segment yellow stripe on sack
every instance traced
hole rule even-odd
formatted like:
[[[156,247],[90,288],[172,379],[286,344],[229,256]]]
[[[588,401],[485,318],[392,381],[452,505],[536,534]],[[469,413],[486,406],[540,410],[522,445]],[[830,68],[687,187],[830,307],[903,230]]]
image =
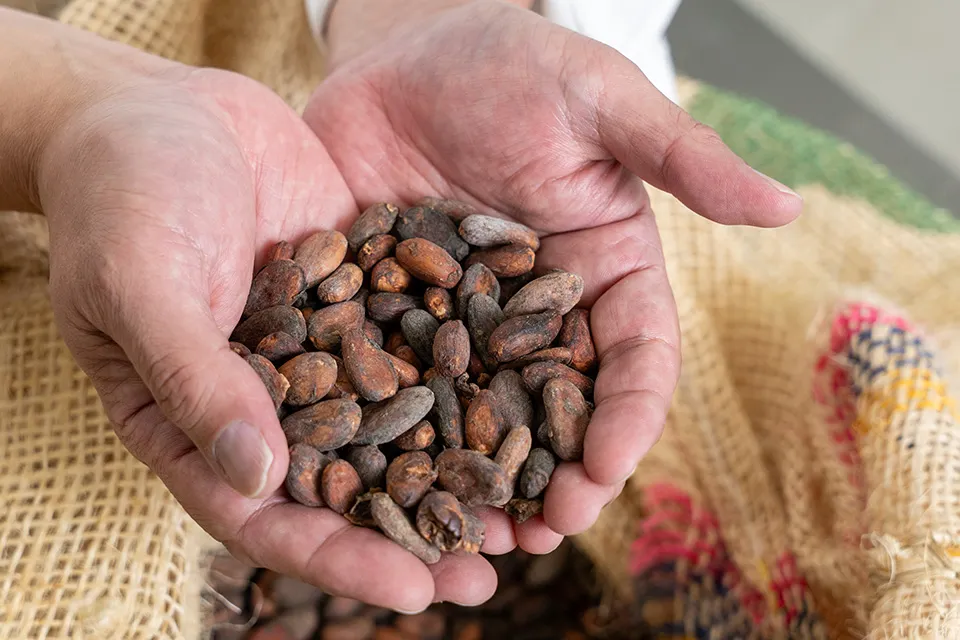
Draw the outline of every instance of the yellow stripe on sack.
[[[859,399],[857,416],[851,427],[860,436],[877,431],[882,432],[890,423],[894,415],[920,411],[933,411],[939,413],[948,413],[955,421],[960,422],[960,417],[955,400],[950,395],[946,384],[935,371],[928,369],[905,368],[892,370],[885,376],[864,390]]]

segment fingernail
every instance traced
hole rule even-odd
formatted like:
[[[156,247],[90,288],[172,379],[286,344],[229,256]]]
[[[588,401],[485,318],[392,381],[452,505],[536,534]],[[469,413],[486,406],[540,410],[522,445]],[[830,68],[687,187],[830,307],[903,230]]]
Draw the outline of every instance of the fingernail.
[[[220,466],[228,482],[236,491],[248,497],[256,497],[266,484],[268,472],[273,460],[273,454],[259,430],[249,423],[238,420],[230,423],[219,435],[213,446],[213,457]]]
[[[427,607],[416,610],[411,610],[395,609],[396,612],[403,615],[414,615],[422,613],[426,610]]]
[[[802,199],[800,195],[785,185],[765,174],[753,168],[753,171],[781,193],[798,199]]]

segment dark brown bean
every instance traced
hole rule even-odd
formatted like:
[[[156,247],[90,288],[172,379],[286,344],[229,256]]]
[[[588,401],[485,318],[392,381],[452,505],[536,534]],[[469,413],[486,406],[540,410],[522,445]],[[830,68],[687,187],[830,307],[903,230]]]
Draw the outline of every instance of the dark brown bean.
[[[523,383],[523,377],[515,371],[500,371],[490,382],[489,389],[497,399],[497,404],[507,429],[512,429],[516,427],[525,427],[533,430],[533,402]]]
[[[521,288],[534,279],[535,276],[533,272],[529,272],[520,276],[511,278],[500,278],[501,295],[498,301],[501,306],[505,305]]]
[[[369,401],[376,402],[389,398],[396,394],[398,389],[398,377],[389,356],[370,340],[361,329],[354,329],[344,334],[342,340],[342,356],[347,374],[360,396]]]
[[[358,474],[351,464],[345,460],[339,459],[332,462],[325,467],[321,476],[321,493],[324,503],[333,511],[342,515],[350,511],[356,499],[363,491],[363,484]]]
[[[279,372],[286,377],[290,385],[286,395],[286,402],[295,406],[307,406],[318,402],[328,395],[337,380],[337,364],[333,357],[326,353],[320,352],[300,354],[279,367]]]
[[[281,305],[290,306],[306,286],[303,270],[293,260],[278,260],[268,264],[254,277],[243,313],[248,316],[273,306]]]
[[[379,348],[382,348],[384,340],[382,329],[375,323],[372,320],[366,319],[362,325],[362,329],[367,338]]]
[[[412,275],[398,262],[396,258],[389,257],[380,261],[372,270],[370,276],[370,286],[372,290],[377,292],[402,293],[407,290],[412,281]]]
[[[441,322],[453,319],[455,315],[453,299],[449,291],[439,287],[428,287],[424,294],[424,300],[427,311],[436,319]]]
[[[471,342],[470,337],[464,324],[458,320],[450,320],[441,325],[435,335],[433,346],[433,358],[437,372],[441,375],[455,378],[466,372],[469,362]]]
[[[465,436],[467,445],[473,450],[488,455],[495,453],[501,445],[506,434],[506,430],[503,419],[498,408],[498,399],[490,390],[480,390],[472,400],[466,413],[465,428]]]
[[[314,309],[310,307],[305,307],[301,309],[301,313],[305,321],[309,321],[309,317],[314,313]]]
[[[359,291],[363,283],[363,272],[356,264],[343,263],[334,272],[320,283],[317,288],[317,297],[321,303],[330,304],[348,301]]]
[[[360,407],[353,401],[341,399],[323,401],[291,414],[282,421],[281,425],[290,445],[303,443],[323,452],[334,450],[350,442],[358,430],[361,422],[362,414]]]
[[[388,235],[378,234],[370,238],[361,246],[357,252],[357,263],[363,272],[369,272],[377,263],[393,254],[397,241],[393,236]]]
[[[462,409],[456,393],[453,379],[437,376],[425,383],[435,395],[434,412],[435,420],[440,435],[444,445],[449,448],[455,449],[464,447],[464,418]]]
[[[384,346],[384,350],[394,355],[397,355],[396,351],[399,347],[407,344],[406,340],[401,331],[393,331],[387,335]]]
[[[548,346],[556,337],[562,325],[562,317],[555,312],[550,311],[545,313],[519,316],[505,320],[491,335],[488,344],[490,356],[500,362],[511,361]]]
[[[461,318],[466,317],[469,301],[474,295],[481,294],[490,296],[494,301],[498,301],[501,289],[500,284],[493,272],[484,265],[479,263],[471,266],[466,270],[457,288],[457,311]]]
[[[584,285],[583,279],[579,275],[559,270],[555,270],[528,283],[509,300],[504,308],[504,313],[507,318],[540,313],[547,311],[554,311],[563,316],[576,306],[582,296]]]
[[[555,468],[555,460],[553,454],[545,448],[535,448],[530,452],[520,477],[519,490],[524,497],[531,499],[540,495],[547,486]]]
[[[351,447],[344,457],[354,467],[361,479],[366,489],[384,486],[386,470],[388,465],[387,458],[375,444],[363,446]]]
[[[277,332],[267,335],[260,341],[255,352],[274,363],[284,361],[304,352],[302,343],[298,341],[288,334],[284,332]]]
[[[362,213],[352,225],[347,234],[347,239],[350,249],[357,252],[366,241],[377,235],[389,234],[393,227],[400,210],[394,205],[386,203],[379,203],[371,206]]]
[[[555,378],[548,381],[543,388],[543,401],[547,415],[548,435],[553,452],[562,460],[571,461],[582,459],[584,440],[590,418],[590,413],[582,394],[574,384],[562,378]]]
[[[355,402],[359,399],[359,395],[354,388],[347,375],[342,359],[331,354],[331,356],[337,364],[337,374],[336,381],[326,397],[330,399],[343,399],[350,400]]]
[[[271,247],[268,251],[265,258],[265,264],[281,260],[292,260],[295,252],[294,246],[288,242],[281,240]]]
[[[232,351],[244,359],[247,356],[251,355],[252,351],[240,342],[230,342],[229,346]]]
[[[468,217],[461,222],[459,228],[459,234],[470,245],[482,247],[488,247],[512,244],[526,245],[534,251],[539,250],[540,242],[537,233],[528,227],[519,223],[481,214]]]
[[[469,267],[475,264],[484,264],[499,278],[517,277],[533,270],[535,259],[535,252],[528,247],[520,245],[506,245],[506,246],[494,248],[472,253],[466,259],[464,266]]]
[[[440,325],[428,312],[421,309],[413,309],[405,313],[400,321],[403,334],[407,342],[422,362],[430,366],[434,365],[433,356],[433,344]]]
[[[371,509],[373,518],[377,525],[386,536],[415,555],[427,564],[434,564],[440,561],[441,551],[426,541],[416,530],[401,507],[396,504],[387,493],[375,493],[371,499]]]
[[[435,439],[435,432],[433,426],[427,420],[422,420],[409,430],[399,436],[394,440],[394,444],[403,451],[417,451],[425,449],[431,445]]]
[[[363,415],[360,427],[352,441],[354,445],[377,444],[386,444],[414,426],[428,414],[434,403],[434,393],[424,385],[399,390],[394,397],[380,403],[370,404],[363,407]]]
[[[521,371],[525,386],[533,393],[540,393],[549,379],[562,378],[572,383],[580,390],[583,395],[588,396],[593,392],[593,380],[571,368],[555,362],[538,362],[527,366]]]
[[[399,243],[396,248],[396,260],[409,272],[414,276],[430,285],[449,289],[456,286],[462,277],[463,273],[461,266],[450,254],[441,247],[423,238],[413,238]]]
[[[520,472],[530,453],[532,446],[532,436],[530,431],[527,427],[522,426],[511,429],[508,433],[497,451],[495,462],[503,468],[511,488],[515,485]]]
[[[479,380],[480,376],[490,376],[486,372],[486,367],[475,349],[471,349],[470,360],[468,366],[467,372],[471,377]]]
[[[306,506],[315,507],[325,506],[320,491],[320,480],[323,469],[336,458],[320,452],[307,444],[296,444],[290,447],[290,462],[286,476],[285,485],[288,492],[295,501]]]
[[[455,200],[444,199],[433,197],[423,197],[417,203],[418,206],[423,206],[428,207],[445,215],[455,222],[460,222],[471,215],[479,214],[479,210],[470,204]]]
[[[407,294],[378,292],[370,294],[367,300],[367,311],[370,318],[378,322],[397,322],[407,312],[414,309],[422,309],[422,298]]]
[[[527,355],[500,365],[500,370],[513,369],[522,369],[528,365],[537,362],[556,362],[563,365],[570,365],[572,358],[572,352],[567,347],[552,347],[536,351]]]
[[[322,230],[311,235],[302,242],[295,252],[294,260],[303,270],[306,281],[306,287],[314,287],[337,269],[343,261],[347,250],[347,241],[343,234],[334,230]]]
[[[476,294],[469,300],[467,312],[467,324],[473,347],[480,359],[489,370],[494,370],[497,365],[497,360],[489,351],[490,338],[503,321],[503,315],[497,303],[489,296],[482,294]]]
[[[362,308],[366,309],[367,303],[370,293],[369,289],[365,287],[361,287],[361,288],[351,299],[352,302],[359,304]]]
[[[539,499],[534,499],[514,498],[507,503],[504,508],[505,512],[512,517],[516,523],[520,524],[541,513],[543,509],[543,502]]]
[[[418,369],[413,365],[397,356],[384,352],[387,356],[394,368],[398,377],[399,388],[406,388],[416,386],[420,383],[420,375]]]
[[[336,304],[316,310],[311,316],[307,331],[311,341],[318,350],[325,351],[332,351],[339,348],[343,334],[351,330],[361,327],[364,320],[364,308],[355,302],[349,301]]]
[[[503,500],[512,493],[512,489],[502,468],[493,461],[479,452],[463,449],[447,449],[437,456],[435,463],[438,471],[438,481],[443,488],[451,493],[468,506],[502,504]]]
[[[456,225],[446,216],[429,208],[416,206],[406,210],[398,218],[396,224],[397,235],[403,240],[407,240],[415,238],[423,238],[442,248],[457,261],[463,260],[468,254],[470,249],[468,245],[458,234]]]
[[[442,551],[451,552],[479,553],[484,541],[485,533],[485,526],[483,522],[460,503],[452,493],[445,491],[431,491],[423,498],[418,507],[416,519],[417,528],[421,535]]]
[[[372,528],[377,527],[372,515],[372,499],[375,494],[383,491],[379,488],[374,488],[365,493],[358,496],[353,506],[344,516],[349,522],[355,525]],[[383,478],[377,485],[383,486]],[[384,475],[386,467],[386,462],[384,459]]]
[[[410,364],[413,367],[419,371],[423,366],[416,354],[410,346],[406,344],[400,345],[402,346],[397,347],[395,356],[399,359]]]
[[[278,372],[271,362],[262,356],[255,354],[243,358],[259,376],[276,408],[279,408],[283,402],[287,391],[289,387],[289,383],[285,377]]]
[[[579,372],[585,374],[592,372],[595,368],[597,363],[597,356],[590,329],[589,318],[589,311],[582,309],[573,309],[565,315],[562,328],[558,338],[560,346],[568,348],[571,352],[571,362],[563,364],[569,364]]]
[[[412,451],[401,454],[391,462],[387,469],[386,478],[386,489],[391,498],[401,507],[408,508],[417,504],[423,497],[437,478],[437,472],[429,455],[421,451]]]
[[[301,342],[307,338],[306,324],[302,315],[298,309],[287,306],[275,306],[263,310],[252,315],[238,325],[233,334],[231,339],[244,345],[250,350],[254,350],[265,336],[277,332],[284,332]]]

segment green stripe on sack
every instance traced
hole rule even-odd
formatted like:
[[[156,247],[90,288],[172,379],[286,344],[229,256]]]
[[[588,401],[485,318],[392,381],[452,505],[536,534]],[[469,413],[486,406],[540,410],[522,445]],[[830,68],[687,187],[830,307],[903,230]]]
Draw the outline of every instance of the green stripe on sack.
[[[690,113],[698,120],[713,127],[730,147],[754,167],[793,188],[819,183],[834,194],[866,200],[891,220],[921,229],[955,233],[960,232],[960,221],[944,209],[935,206],[891,175],[887,169],[850,145],[829,134],[793,119],[783,116],[767,105],[744,99],[701,83],[689,106]]]

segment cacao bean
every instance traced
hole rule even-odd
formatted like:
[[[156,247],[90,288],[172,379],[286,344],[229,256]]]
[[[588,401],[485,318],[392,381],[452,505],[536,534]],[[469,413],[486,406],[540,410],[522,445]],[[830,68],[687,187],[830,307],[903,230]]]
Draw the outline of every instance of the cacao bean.
[[[292,498],[300,504],[311,507],[323,507],[324,503],[320,490],[320,480],[323,469],[336,458],[320,452],[305,444],[296,444],[290,447],[289,464],[285,482],[286,489]]]
[[[547,417],[548,435],[553,452],[562,460],[571,461],[582,459],[584,439],[590,418],[589,410],[581,392],[574,384],[564,378],[555,378],[546,382],[543,388],[543,399]]]
[[[260,378],[269,394],[276,408],[279,408],[283,402],[287,391],[289,387],[289,383],[285,377],[278,372],[271,362],[262,356],[256,354],[252,354],[244,358],[245,360]]]
[[[401,507],[397,505],[387,493],[375,493],[371,499],[371,509],[373,518],[377,525],[386,536],[405,549],[415,555],[427,564],[434,564],[440,561],[441,554],[440,550],[426,541],[416,530]]]
[[[439,376],[437,376],[426,382],[427,387],[432,391],[435,397],[435,402],[433,408],[438,431],[445,446],[452,449],[462,448],[464,444],[464,419],[463,414],[452,379]]]
[[[539,496],[547,486],[555,468],[555,460],[553,454],[545,448],[535,448],[530,452],[520,477],[519,489],[523,496],[529,499]]]
[[[393,366],[398,378],[399,388],[406,388],[418,385],[420,382],[420,375],[417,367],[402,359],[386,352],[385,353]]]
[[[397,355],[396,351],[400,347],[407,344],[405,339],[401,331],[393,331],[387,335],[385,344],[384,345],[384,350],[394,355]]]
[[[302,344],[285,332],[275,332],[264,337],[259,343],[255,352],[260,355],[275,363],[285,361],[290,358],[304,352]]]
[[[453,221],[458,223],[468,217],[479,213],[478,209],[472,205],[460,201],[433,197],[423,197],[417,203],[417,205],[430,208],[445,215]]]
[[[359,445],[374,444],[378,445],[387,443],[414,426],[427,415],[434,403],[434,393],[426,386],[416,386],[398,391],[394,397],[379,403],[369,404],[363,407],[363,415],[359,429],[353,439],[352,444]]]
[[[242,344],[252,351],[256,349],[262,339],[268,335],[277,332],[284,332],[301,342],[307,338],[306,324],[300,311],[296,308],[285,306],[274,306],[253,314],[238,325],[232,336],[232,340]]]
[[[427,420],[422,420],[409,430],[399,436],[394,440],[394,444],[403,451],[417,451],[425,449],[433,443],[435,438],[435,432],[433,426]]]
[[[369,272],[375,265],[385,258],[390,257],[393,253],[398,241],[392,236],[388,235],[378,234],[370,238],[361,246],[357,252],[357,263],[363,272]]]
[[[507,318],[553,311],[561,315],[568,313],[579,301],[583,293],[584,283],[582,278],[578,275],[559,270],[555,270],[533,280],[517,292],[506,304],[504,308],[504,313]]]
[[[371,272],[370,286],[373,291],[393,293],[403,293],[410,285],[412,281],[412,275],[398,262],[396,258],[389,257],[382,260],[374,266]]]
[[[268,251],[265,260],[265,264],[281,260],[292,260],[295,252],[293,245],[288,242],[281,240],[271,247]]]
[[[371,238],[377,235],[389,234],[393,228],[399,212],[398,208],[394,205],[386,203],[378,203],[369,207],[358,217],[349,230],[346,238],[349,244],[350,249],[357,252],[363,244]]]
[[[463,274],[462,267],[450,254],[441,247],[434,243],[422,238],[413,238],[399,243],[396,248],[396,260],[411,274],[430,285],[449,289],[456,286],[459,282]]]
[[[488,348],[491,357],[500,362],[505,362],[516,359],[537,350],[548,346],[557,336],[562,325],[562,317],[552,310],[544,313],[519,316],[507,319],[494,330],[489,339]]]
[[[347,241],[343,234],[334,230],[323,230],[315,233],[307,238],[300,244],[295,253],[294,260],[303,270],[307,288],[314,287],[337,269],[343,261],[347,250]]]
[[[510,486],[514,486],[522,468],[529,456],[532,446],[532,436],[530,430],[526,427],[520,426],[512,429],[508,432],[502,444],[497,451],[495,462],[503,468]]]
[[[323,352],[314,352],[299,355],[293,358],[277,369],[288,381],[290,385],[286,395],[286,402],[295,406],[305,406],[317,403],[325,397],[330,392],[337,380],[337,364],[333,357]]]
[[[330,304],[348,301],[359,291],[363,283],[363,272],[356,264],[348,263],[343,263],[330,275],[317,286],[317,297],[321,303]]]
[[[229,346],[232,351],[243,358],[252,354],[251,350],[241,343],[237,342],[230,342]]]
[[[365,488],[370,489],[384,486],[386,472],[388,464],[386,456],[376,445],[361,446],[351,447],[345,456],[346,460],[351,463],[361,479]]]
[[[367,302],[367,311],[371,319],[380,322],[396,322],[405,315],[408,311],[422,308],[422,299],[415,296],[406,294],[377,292],[369,295]]]
[[[470,251],[468,244],[459,237],[456,226],[448,217],[427,207],[415,206],[403,212],[398,218],[396,224],[397,235],[403,240],[422,238],[442,248],[457,261],[463,260]]]
[[[523,245],[535,251],[539,250],[540,242],[537,233],[528,227],[522,224],[481,214],[467,217],[460,223],[459,234],[470,245],[481,247],[488,247],[512,244]]]
[[[453,319],[455,315],[453,300],[449,290],[438,287],[428,287],[424,294],[424,301],[427,311],[436,319],[441,322]]]
[[[539,393],[543,390],[544,386],[550,379],[561,378],[573,383],[585,396],[589,396],[593,391],[594,381],[571,368],[555,362],[536,362],[527,366],[522,371],[523,382],[532,393]]]
[[[433,346],[433,358],[437,372],[441,375],[455,378],[465,373],[469,362],[470,352],[470,338],[466,328],[460,320],[450,320],[441,325],[435,335]]]
[[[398,389],[398,377],[388,355],[367,338],[361,329],[354,329],[344,334],[342,340],[342,356],[347,374],[360,396],[369,401],[376,402],[389,398],[396,394]]]
[[[355,525],[372,528],[377,527],[372,515],[372,499],[375,494],[383,491],[378,488],[374,488],[367,492],[358,496],[354,504],[351,508],[344,516],[348,521]],[[386,462],[384,462],[384,473],[385,475]],[[381,479],[380,485],[382,486],[383,480]]]
[[[311,343],[320,351],[333,351],[340,347],[343,334],[350,331],[361,327],[364,320],[364,308],[355,302],[349,301],[331,305],[317,310],[311,315],[307,330]]]
[[[363,322],[362,329],[367,338],[379,348],[382,348],[384,339],[383,333],[379,326],[371,320],[368,319]]]
[[[497,303],[489,296],[482,294],[476,294],[470,298],[467,311],[467,323],[474,350],[488,369],[493,370],[497,367],[497,360],[489,351],[490,338],[503,321],[503,315]]]
[[[466,413],[465,428],[466,443],[471,449],[480,453],[489,455],[495,453],[502,443],[506,433],[504,422],[499,410],[497,397],[490,390],[480,390],[471,402]]]
[[[337,374],[336,381],[326,397],[329,399],[343,399],[350,400],[355,402],[359,399],[359,395],[354,388],[347,375],[342,359],[331,354],[331,356],[337,364]]]
[[[472,554],[479,553],[484,541],[485,527],[484,522],[462,505],[452,493],[445,491],[431,491],[423,498],[418,507],[416,518],[417,528],[421,536],[444,552],[462,552]]]
[[[423,366],[413,350],[409,345],[403,344],[397,348],[395,356],[399,359],[410,364],[413,367],[419,371]]]
[[[507,503],[504,508],[505,512],[513,518],[516,523],[520,524],[541,513],[543,509],[543,502],[539,499],[514,498]]]
[[[321,494],[324,502],[328,508],[341,515],[347,513],[352,507],[357,498],[363,491],[362,481],[356,471],[350,463],[342,459],[338,459],[328,464],[323,470],[321,477]]]
[[[414,351],[420,360],[428,365],[433,365],[433,344],[440,325],[429,313],[421,309],[413,309],[403,314],[401,321],[402,332],[408,344]]]
[[[519,245],[507,245],[504,246],[471,253],[464,262],[464,267],[469,267],[475,264],[484,264],[499,278],[518,277],[533,270],[535,259],[535,252],[527,246]]]
[[[479,263],[471,266],[465,271],[457,290],[457,311],[461,318],[466,317],[469,301],[474,295],[481,294],[490,296],[495,302],[499,300],[501,288],[498,280],[491,270],[484,265]]]
[[[597,362],[597,356],[589,325],[589,312],[582,309],[573,309],[565,315],[558,339],[560,345],[569,349],[571,353],[571,360],[568,364],[581,373],[586,374],[590,373],[595,369]]]
[[[273,306],[282,305],[291,306],[297,297],[306,287],[305,277],[302,269],[293,260],[278,260],[268,264],[254,277],[243,313],[245,317]]]
[[[467,506],[475,506],[501,504],[512,492],[504,470],[492,460],[479,452],[463,449],[447,449],[438,455],[435,462],[440,486],[451,493]]]
[[[349,443],[359,429],[362,416],[361,408],[353,401],[341,399],[323,401],[300,410],[288,416],[280,423],[289,444],[305,443],[322,452],[332,451]]]
[[[423,497],[437,478],[437,472],[429,455],[421,451],[412,451],[401,454],[391,462],[387,469],[386,478],[386,489],[391,498],[401,507],[408,508],[416,505]]]

